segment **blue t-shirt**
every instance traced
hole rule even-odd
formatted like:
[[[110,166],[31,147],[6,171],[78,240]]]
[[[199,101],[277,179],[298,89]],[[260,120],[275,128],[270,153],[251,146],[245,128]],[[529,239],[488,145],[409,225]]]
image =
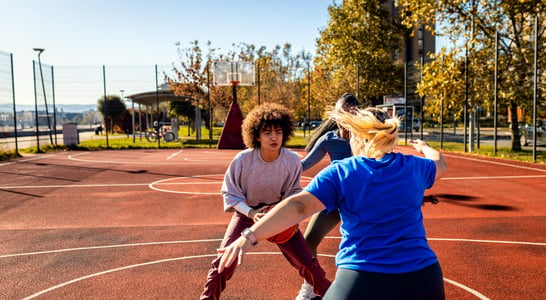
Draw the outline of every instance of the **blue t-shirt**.
[[[324,203],[328,212],[338,208],[341,218],[341,241],[336,258],[336,265],[341,268],[384,273],[403,273],[419,270],[437,262],[436,256],[427,243],[421,208],[424,191],[433,185],[436,171],[434,162],[430,159],[398,153],[389,153],[379,160],[371,159],[360,156],[354,156],[335,162],[318,173],[305,189]]]

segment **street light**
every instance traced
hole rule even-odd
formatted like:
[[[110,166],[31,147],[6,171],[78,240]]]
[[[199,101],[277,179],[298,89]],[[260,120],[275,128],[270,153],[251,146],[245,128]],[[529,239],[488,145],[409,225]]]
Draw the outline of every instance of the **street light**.
[[[41,60],[41,55],[44,50],[45,52],[45,49],[41,48],[33,48],[34,51],[38,52],[38,57],[40,73],[42,86],[44,100],[46,113],[46,117],[47,119],[49,132],[50,140],[51,144],[53,144],[53,140],[51,132],[51,126],[49,116],[47,101],[46,94],[45,85],[43,75]]]

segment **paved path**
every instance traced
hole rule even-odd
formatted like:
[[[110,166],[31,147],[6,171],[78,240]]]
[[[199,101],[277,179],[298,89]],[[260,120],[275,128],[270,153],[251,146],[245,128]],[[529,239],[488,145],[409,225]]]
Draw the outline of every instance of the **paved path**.
[[[35,135],[25,135],[17,138],[18,145],[19,149],[29,148],[36,147],[37,143],[37,139]],[[97,135],[91,130],[80,130],[78,133],[80,141],[92,140],[97,139],[106,139],[106,135]],[[6,138],[0,138],[0,150],[6,151],[15,149],[15,138],[11,137]],[[51,144],[50,137],[47,133],[39,136],[39,142],[41,146],[44,145]],[[64,144],[63,135],[62,133],[57,133],[57,135],[52,134],[53,143],[55,144],[55,142],[60,145]],[[109,138],[118,137],[125,137],[118,135],[114,136],[110,135]]]

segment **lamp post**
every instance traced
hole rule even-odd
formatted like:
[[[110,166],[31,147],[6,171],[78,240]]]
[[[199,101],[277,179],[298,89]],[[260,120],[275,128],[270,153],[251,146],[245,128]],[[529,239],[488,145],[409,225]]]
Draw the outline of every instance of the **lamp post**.
[[[45,49],[41,48],[33,48],[34,51],[38,52],[38,59],[40,72],[42,87],[44,100],[46,113],[46,117],[47,119],[49,132],[50,140],[51,144],[53,144],[53,140],[51,132],[51,126],[49,116],[47,101],[46,94],[45,85],[43,75],[41,60],[41,55]]]
[[[310,65],[308,61],[307,68],[307,103],[308,117],[307,121],[308,125],[309,133],[310,136],[311,128],[311,115],[310,96],[310,87],[311,89],[310,82]],[[304,128],[304,137],[305,135],[305,126]]]

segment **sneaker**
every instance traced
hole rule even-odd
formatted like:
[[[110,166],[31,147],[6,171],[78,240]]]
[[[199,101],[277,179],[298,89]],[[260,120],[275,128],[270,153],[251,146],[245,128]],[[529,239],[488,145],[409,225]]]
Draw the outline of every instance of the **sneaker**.
[[[295,300],[320,300],[321,298],[313,292],[313,286],[312,286],[308,283],[305,280]]]

